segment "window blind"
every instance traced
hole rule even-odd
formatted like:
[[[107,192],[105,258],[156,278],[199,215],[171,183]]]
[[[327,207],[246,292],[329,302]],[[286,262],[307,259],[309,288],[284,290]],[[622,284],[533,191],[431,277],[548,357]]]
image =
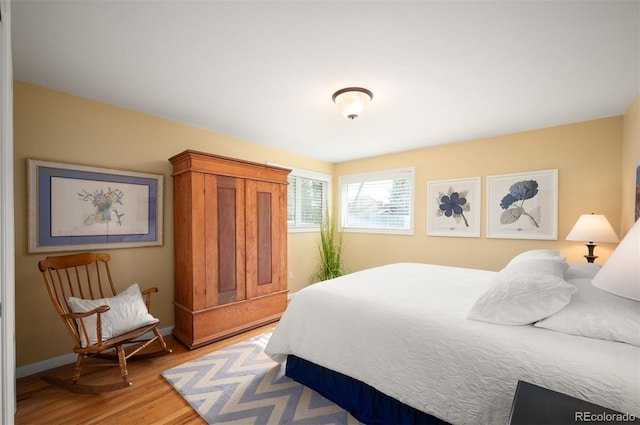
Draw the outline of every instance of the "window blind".
[[[404,169],[392,171],[349,176],[343,176],[340,181],[341,197],[341,204],[340,208],[342,221],[341,226],[346,230],[353,229],[385,230],[406,232],[412,231],[413,169]]]

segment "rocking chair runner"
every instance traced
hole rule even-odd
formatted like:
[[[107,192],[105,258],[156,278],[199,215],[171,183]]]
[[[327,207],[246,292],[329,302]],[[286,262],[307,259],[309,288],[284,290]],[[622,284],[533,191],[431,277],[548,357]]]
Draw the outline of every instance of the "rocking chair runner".
[[[49,257],[39,262],[39,269],[42,273],[51,301],[62,320],[74,343],[74,352],[78,354],[73,378],[66,380],[51,376],[41,378],[49,383],[60,386],[74,392],[87,393],[97,393],[129,387],[133,383],[128,380],[127,362],[129,358],[147,358],[170,353],[172,350],[168,348],[158,329],[158,320],[148,314],[151,294],[158,291],[156,287],[140,291],[130,288],[118,296],[112,280],[109,265],[110,256],[106,254],[81,253],[77,254]],[[137,313],[148,319],[137,326],[135,320],[130,323],[136,329],[130,330],[125,326],[126,331],[112,335],[109,330],[116,331],[124,326],[111,326],[110,320],[116,313],[115,309],[110,315],[105,315],[110,309],[109,304],[117,305],[130,300],[138,301],[140,311],[146,306],[146,311]],[[79,384],[82,366],[119,366],[122,382],[100,385]],[[89,307],[80,312],[76,306],[75,313],[69,305],[77,305],[84,300],[100,300],[96,303],[106,305],[90,306],[96,302],[88,301]],[[160,350],[152,352],[140,352],[156,341],[162,346]],[[142,340],[138,339],[147,332],[153,332],[153,338]],[[129,315],[135,302],[124,309]],[[124,293],[132,293],[132,298],[125,298]],[[126,313],[117,317],[129,318]]]

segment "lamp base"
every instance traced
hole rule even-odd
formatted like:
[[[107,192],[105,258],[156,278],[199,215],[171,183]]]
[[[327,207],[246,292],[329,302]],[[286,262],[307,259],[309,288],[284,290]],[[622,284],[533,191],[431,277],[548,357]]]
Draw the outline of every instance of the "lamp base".
[[[599,257],[592,254],[594,254],[594,250],[597,245],[596,244],[588,243],[584,245],[586,245],[588,249],[588,255],[584,255],[584,256],[587,260],[588,263],[594,263],[595,259]]]

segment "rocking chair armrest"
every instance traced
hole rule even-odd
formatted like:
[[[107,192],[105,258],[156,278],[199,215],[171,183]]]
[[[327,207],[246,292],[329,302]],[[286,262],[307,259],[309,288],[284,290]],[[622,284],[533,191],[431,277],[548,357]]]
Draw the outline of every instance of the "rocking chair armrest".
[[[149,295],[152,293],[156,293],[158,292],[158,288],[156,287],[152,287],[144,290],[141,290],[141,294],[144,296]]]
[[[146,306],[148,311],[150,311],[151,303],[151,294],[153,293],[157,293],[159,288],[155,287],[151,287],[141,291],[141,295],[143,296],[144,300]]]
[[[85,347],[89,345],[90,337],[83,319],[94,315],[96,316],[95,329],[95,334],[97,337],[97,345],[102,346],[102,320],[101,315],[110,310],[110,306],[106,305],[103,305],[86,312],[80,312],[76,313],[72,312],[62,315],[66,319],[71,319],[75,321],[75,326],[74,337],[78,346]],[[73,326],[68,324],[68,327]]]
[[[91,316],[92,315],[99,313],[103,313],[107,312],[110,308],[110,307],[106,305],[103,305],[86,312],[73,313],[75,312],[66,313],[62,316],[66,319],[79,319]]]

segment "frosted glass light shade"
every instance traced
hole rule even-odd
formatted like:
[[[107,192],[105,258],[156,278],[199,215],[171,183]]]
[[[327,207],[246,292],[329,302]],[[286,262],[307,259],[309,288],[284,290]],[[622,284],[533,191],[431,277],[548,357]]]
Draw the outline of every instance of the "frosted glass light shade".
[[[567,236],[565,240],[591,242],[618,242],[619,238],[605,216],[601,214],[582,214]]]
[[[367,89],[358,87],[351,87],[349,88],[342,89],[333,94],[332,99],[342,114],[349,119],[355,119],[364,112],[370,102],[373,98],[373,93]]]
[[[613,294],[634,300],[640,301],[640,221],[638,219],[593,279],[592,284],[597,287]]]

